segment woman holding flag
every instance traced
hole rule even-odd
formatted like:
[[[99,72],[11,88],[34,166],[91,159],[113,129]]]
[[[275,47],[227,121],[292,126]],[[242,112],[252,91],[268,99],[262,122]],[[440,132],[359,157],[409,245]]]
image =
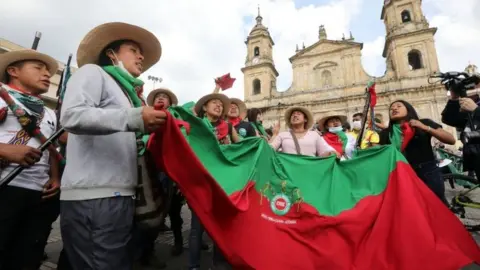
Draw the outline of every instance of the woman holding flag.
[[[327,145],[327,151],[329,155],[336,155],[340,159],[348,159],[352,158],[355,147],[355,138],[351,135],[344,132],[343,127],[343,123],[345,123],[347,119],[346,116],[333,113],[329,113],[318,121],[319,128],[322,128],[324,131],[322,137],[326,141]]]
[[[390,120],[388,128],[380,132],[380,145],[392,144],[398,148],[404,155],[409,163],[415,171],[418,177],[446,204],[448,204],[445,197],[445,186],[441,174],[441,170],[437,165],[437,161],[432,148],[431,139],[433,137],[444,143],[452,145],[456,143],[453,135],[442,129],[441,125],[429,119],[419,119],[417,112],[411,104],[403,100],[396,100],[390,106]]]

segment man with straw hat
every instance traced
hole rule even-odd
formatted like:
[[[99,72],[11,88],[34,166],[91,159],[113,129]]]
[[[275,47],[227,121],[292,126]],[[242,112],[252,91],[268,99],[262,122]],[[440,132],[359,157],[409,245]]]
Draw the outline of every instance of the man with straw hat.
[[[324,130],[324,131],[322,136],[326,143],[327,143],[325,155],[335,155],[341,159],[347,159],[352,158],[355,147],[355,138],[351,135],[344,132],[343,125],[347,120],[347,116],[332,112],[329,112],[318,121],[318,127]]]
[[[158,106],[161,108],[165,108],[166,109],[171,106],[173,105],[174,106],[178,105],[178,99],[177,97],[170,89],[166,88],[159,88],[150,92],[147,98],[147,103],[148,105],[153,107]]]
[[[282,152],[292,154],[312,156],[321,156],[325,151],[324,149],[326,144],[319,134],[309,129],[313,126],[313,116],[309,110],[303,107],[290,107],[284,114],[286,124],[289,129],[289,131],[279,132],[280,127],[280,123],[277,123],[273,131],[273,136],[270,144],[277,152],[280,148]]]
[[[65,249],[74,269],[132,269],[132,258],[129,246],[134,220],[135,206],[134,199],[137,182],[137,157],[144,152],[144,132],[155,130],[165,122],[165,113],[146,106],[141,95],[143,83],[138,77],[160,60],[161,46],[157,38],[150,32],[138,26],[117,22],[100,25],[91,30],[82,40],[77,51],[77,60],[79,68],[69,80],[61,114],[61,124],[69,134],[69,141],[67,145],[67,162],[62,179],[61,194],[61,230]]]
[[[56,73],[58,66],[57,61],[51,57],[33,50],[20,50],[5,53],[0,55],[0,86],[2,90],[0,101],[0,178],[1,180],[20,164],[26,167],[11,183],[0,191],[0,269],[34,269],[38,263],[34,248],[37,237],[39,219],[43,218],[40,213],[44,187],[49,187],[49,193],[55,195],[59,187],[58,160],[47,151],[43,153],[36,149],[42,143],[36,138],[31,136],[22,126],[20,122],[25,118],[19,115],[26,113],[33,118],[27,118],[35,122],[34,127],[39,127],[42,134],[46,137],[50,137],[56,130],[57,121],[55,113],[44,105],[40,95],[48,92],[51,77]],[[14,112],[10,112],[5,99],[11,99],[18,108]]]
[[[244,138],[249,137],[253,137],[257,136],[256,132],[254,128],[250,123],[243,120],[246,116],[247,112],[247,107],[244,102],[237,98],[230,98],[230,107],[227,114],[227,120],[235,129],[240,137]]]

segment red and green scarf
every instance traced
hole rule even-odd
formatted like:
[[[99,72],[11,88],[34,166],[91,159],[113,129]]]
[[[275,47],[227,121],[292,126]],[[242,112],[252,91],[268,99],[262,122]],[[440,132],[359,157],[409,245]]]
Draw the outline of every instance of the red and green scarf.
[[[392,144],[398,149],[403,152],[412,138],[414,137],[415,131],[409,124],[410,123],[406,122],[402,124],[396,124],[392,125],[392,130],[390,134],[390,138],[391,144]]]
[[[203,121],[207,126],[216,136],[220,144],[230,144],[229,133],[228,122],[227,122],[223,120],[219,120],[218,125],[214,126],[212,124],[208,118],[204,116]]]
[[[333,148],[334,148],[336,152],[341,154],[342,156],[345,152],[345,150],[348,142],[348,138],[345,132],[340,132],[336,134],[331,132],[326,132],[323,136],[323,137],[328,144]]]
[[[235,127],[243,120],[239,117],[234,117],[236,118],[230,118],[229,117],[228,122],[231,123],[233,127]]]

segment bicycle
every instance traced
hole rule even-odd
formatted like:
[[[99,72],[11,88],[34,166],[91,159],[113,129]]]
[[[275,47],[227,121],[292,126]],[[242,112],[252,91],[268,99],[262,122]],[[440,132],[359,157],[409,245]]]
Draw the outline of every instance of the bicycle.
[[[443,149],[436,149],[437,153],[443,158],[451,160],[453,161],[444,168],[444,171],[448,171],[443,174],[444,181],[448,183],[451,189],[446,191],[446,196],[449,201],[450,209],[462,222],[468,231],[473,232],[480,231],[480,183],[474,176],[465,175],[462,171],[462,157],[448,152]]]

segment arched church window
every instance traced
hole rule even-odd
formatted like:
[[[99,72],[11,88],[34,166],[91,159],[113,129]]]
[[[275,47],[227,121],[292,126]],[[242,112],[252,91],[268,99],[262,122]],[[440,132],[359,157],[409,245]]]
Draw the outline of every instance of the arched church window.
[[[408,53],[408,62],[411,70],[415,70],[420,69],[423,67],[422,62],[422,57],[421,53],[417,50],[413,50]]]
[[[332,85],[332,76],[330,71],[326,70],[324,70],[321,74],[321,78],[323,87],[327,87]]]
[[[255,47],[254,50],[254,55],[255,57],[260,55],[260,51],[259,47]]]
[[[254,81],[253,79],[253,95],[257,95],[261,93],[261,81],[259,79],[255,79]]]
[[[409,11],[407,10],[403,10],[401,14],[403,24],[404,23],[406,23],[411,21],[411,15]]]

